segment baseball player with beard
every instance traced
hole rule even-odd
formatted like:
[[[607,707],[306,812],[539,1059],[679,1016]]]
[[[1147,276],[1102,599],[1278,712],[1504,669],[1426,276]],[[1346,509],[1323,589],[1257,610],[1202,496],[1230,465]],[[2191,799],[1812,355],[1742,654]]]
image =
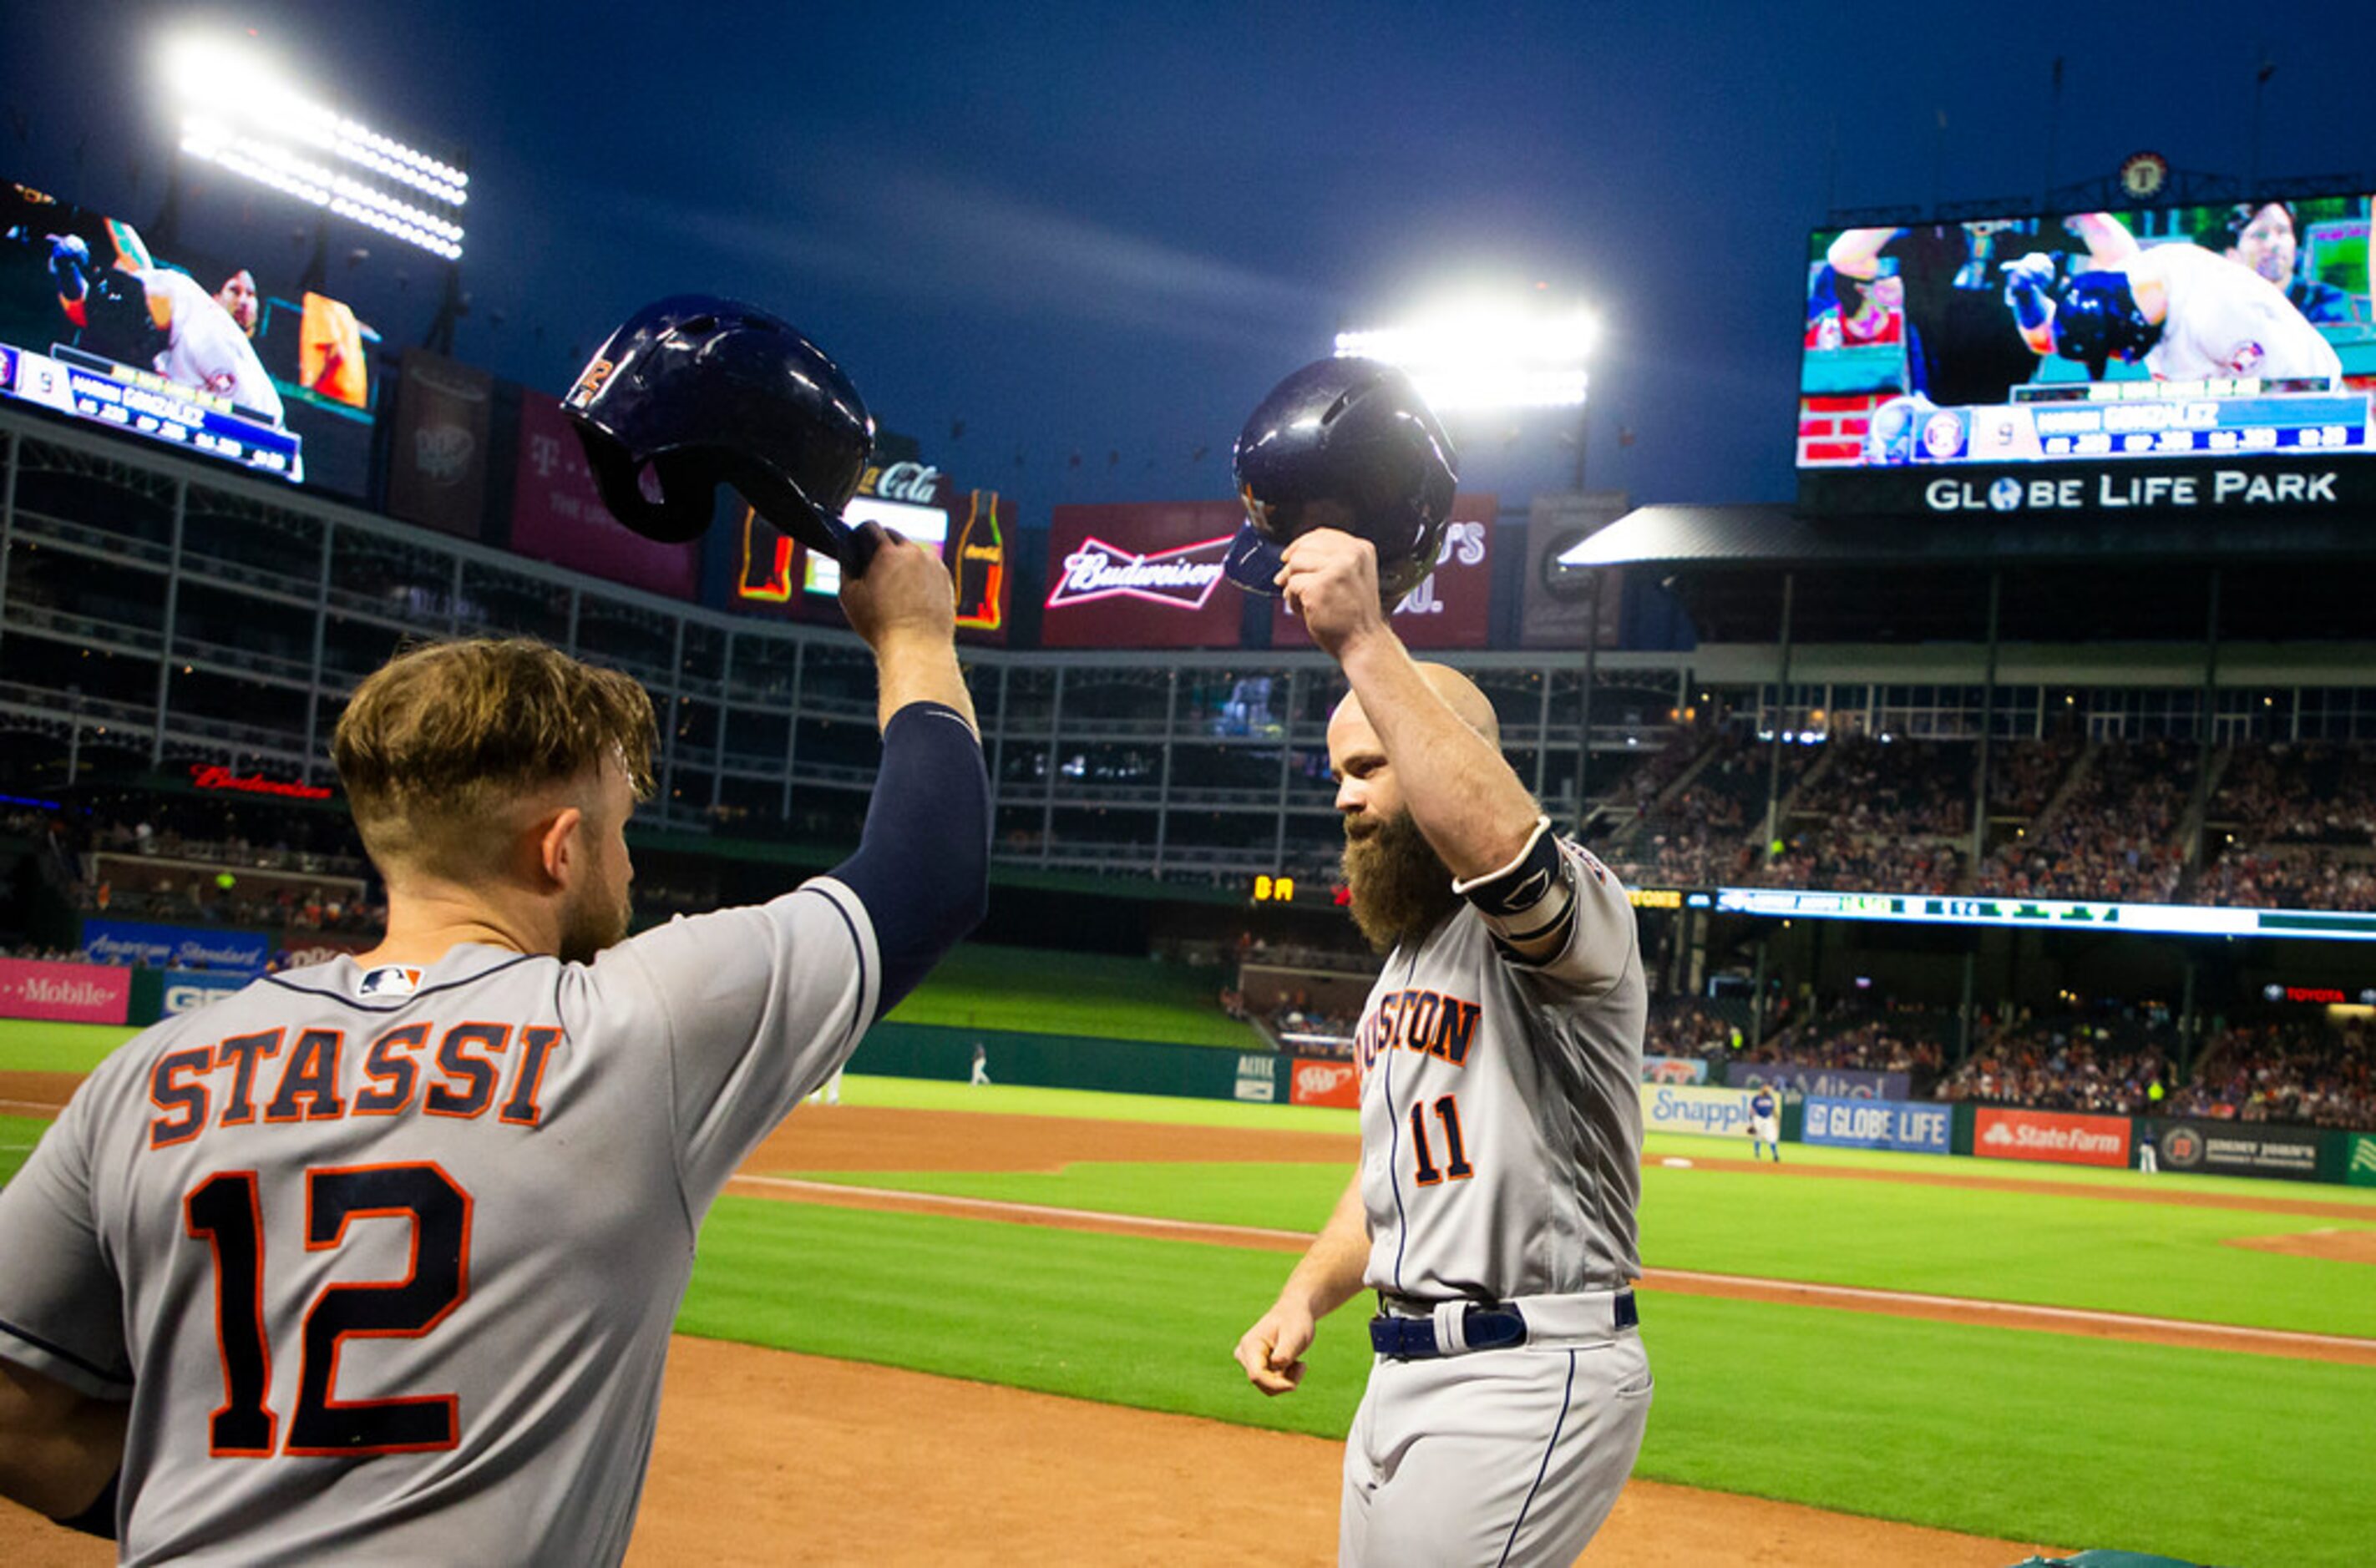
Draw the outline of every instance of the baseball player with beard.
[[[1351,688],[1328,725],[1353,916],[1386,962],[1357,1029],[1362,1149],[1360,1166],[1322,1233],[1235,1351],[1247,1378],[1269,1396],[1297,1387],[1317,1322],[1366,1287],[1378,1292],[1370,1331],[1376,1360],[1347,1443],[1338,1553],[1346,1565],[1570,1564],[1597,1531],[1632,1470],[1651,1402],[1652,1378],[1635,1324],[1640,1073],[1647,1007],[1634,914],[1622,888],[1590,854],[1558,837],[1501,754],[1491,704],[1456,671],[1414,663],[1387,624],[1372,543],[1322,527],[1285,545],[1279,582],[1313,636],[1343,668]]]
[[[388,931],[376,951],[283,972],[134,1038],[91,1075],[0,1197],[0,1495],[118,1540],[125,1562],[616,1562],[625,1553],[653,1438],[665,1356],[703,1218],[740,1161],[980,917],[988,883],[989,789],[953,639],[953,588],[935,552],[890,540],[840,589],[846,612],[876,657],[884,756],[861,846],[843,864],[768,903],[681,919],[629,937],[627,819],[652,787],[653,707],[636,682],[528,641],[440,644],[403,654],[361,683],[339,720],[332,751],[362,839],[387,885]]]

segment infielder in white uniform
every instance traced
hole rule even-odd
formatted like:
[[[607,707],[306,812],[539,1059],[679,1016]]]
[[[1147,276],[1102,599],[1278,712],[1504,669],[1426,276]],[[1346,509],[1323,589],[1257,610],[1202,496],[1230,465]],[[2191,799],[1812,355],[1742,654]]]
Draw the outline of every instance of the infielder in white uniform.
[[[2143,247],[2119,220],[2107,212],[2073,216],[2067,225],[2088,244],[2090,268],[2072,275],[2057,295],[2049,291],[2055,270],[2052,257],[2034,252],[2006,267],[2006,298],[2025,339],[2035,351],[2090,362],[2091,375],[2100,380],[2108,360],[2141,361],[2156,378],[2177,380],[2242,376],[2274,380],[2341,376],[2338,352],[2276,285],[2236,260],[2187,242]]]
[[[1276,1396],[1298,1385],[1317,1321],[1368,1286],[1380,1295],[1370,1334],[1377,1357],[1346,1448],[1339,1540],[1343,1564],[1570,1564],[1609,1513],[1638,1454],[1653,1390],[1630,1287],[1640,1272],[1634,1228],[1641,1134],[1638,1092],[1647,1004],[1633,910],[1618,881],[1580,848],[1559,839],[1500,753],[1491,705],[1455,671],[1415,664],[1385,622],[1372,544],[1324,528],[1286,545],[1281,583],[1315,641],[1341,663],[1352,688],[1328,727],[1355,919],[1387,959],[1358,1028],[1363,1151],[1360,1168],[1321,1235],[1235,1352],[1253,1386]]]
[[[0,1200],[0,1494],[118,1540],[126,1563],[615,1563],[624,1555],[652,1442],[665,1354],[703,1217],[742,1158],[979,918],[986,897],[989,790],[953,642],[953,590],[935,552],[887,541],[841,600],[878,661],[884,760],[861,848],[841,866],[766,904],[680,920],[629,938],[627,817],[651,785],[653,708],[637,684],[529,642],[442,644],[402,655],[359,687],[338,728],[333,754],[390,902],[386,941],[371,954],[284,972],[134,1038],[92,1074]]]

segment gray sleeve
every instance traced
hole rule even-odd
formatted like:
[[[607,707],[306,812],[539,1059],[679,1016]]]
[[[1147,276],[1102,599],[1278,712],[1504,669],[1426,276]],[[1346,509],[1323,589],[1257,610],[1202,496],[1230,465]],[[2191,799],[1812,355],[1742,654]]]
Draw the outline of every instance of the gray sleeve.
[[[1582,995],[1598,994],[1622,980],[1634,957],[1637,936],[1635,913],[1622,885],[1594,856],[1578,845],[1550,834],[1548,818],[1540,818],[1526,846],[1509,864],[1485,875],[1454,885],[1454,890],[1478,909],[1491,932],[1497,956],[1513,968]]]
[[[0,1194],[0,1355],[96,1398],[130,1398],[133,1376],[124,1341],[121,1287],[98,1229],[90,1184],[90,1105],[108,1078],[103,1075],[86,1081],[63,1114],[46,1131],[18,1174]]]
[[[873,933],[862,904],[848,887],[826,876],[767,903],[677,920],[624,942],[600,959],[589,973],[605,1027],[625,1028],[667,1051],[674,1141],[688,1209],[696,1222],[740,1162],[806,1095],[846,1062],[873,1016],[882,980]],[[630,1039],[622,1049],[646,1049],[645,1039]]]

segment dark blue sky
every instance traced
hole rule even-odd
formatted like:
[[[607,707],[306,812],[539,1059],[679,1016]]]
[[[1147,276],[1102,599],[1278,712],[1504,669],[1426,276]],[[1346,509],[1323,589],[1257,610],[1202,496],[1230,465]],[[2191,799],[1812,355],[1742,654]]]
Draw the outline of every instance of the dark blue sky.
[[[1901,7],[1665,5],[1108,6],[483,4],[162,6],[128,0],[16,0],[0,59],[0,160],[10,176],[142,222],[157,211],[172,144],[153,46],[177,26],[249,29],[332,101],[403,140],[467,147],[472,173],[463,356],[556,391],[610,325],[648,297],[695,289],[740,294],[797,320],[845,362],[883,423],[914,434],[960,483],[1013,490],[1033,521],[1053,502],[1227,496],[1229,444],[1261,393],[1345,327],[1380,319],[1443,278],[1504,278],[1596,303],[1608,334],[1595,377],[1590,481],[1651,501],[1785,497],[1804,238],[1830,207],[2014,196],[2044,186],[2051,60],[2067,57],[2055,176],[2071,183],[2150,147],[2181,168],[2242,175],[2251,160],[2255,62],[2270,59],[2260,165],[2269,174],[2376,172],[2376,119],[2367,111],[2376,6],[2328,4]],[[1458,424],[1467,485],[1515,497],[1566,483],[1572,415]],[[192,232],[264,235],[259,278],[293,277],[307,212],[217,176],[192,184]],[[358,231],[372,255],[333,283],[396,339],[419,337],[436,285],[428,258]]]

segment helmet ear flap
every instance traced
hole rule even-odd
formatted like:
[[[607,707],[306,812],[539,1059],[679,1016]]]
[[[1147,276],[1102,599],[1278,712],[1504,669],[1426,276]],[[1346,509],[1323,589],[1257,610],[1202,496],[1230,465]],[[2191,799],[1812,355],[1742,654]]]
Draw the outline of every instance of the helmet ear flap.
[[[624,447],[578,422],[576,427],[587,454],[598,493],[612,516],[636,533],[661,543],[683,543],[699,538],[709,525],[714,509],[716,476],[699,454],[673,452],[658,455],[650,464],[660,498],[656,502],[646,494],[639,466]]]

